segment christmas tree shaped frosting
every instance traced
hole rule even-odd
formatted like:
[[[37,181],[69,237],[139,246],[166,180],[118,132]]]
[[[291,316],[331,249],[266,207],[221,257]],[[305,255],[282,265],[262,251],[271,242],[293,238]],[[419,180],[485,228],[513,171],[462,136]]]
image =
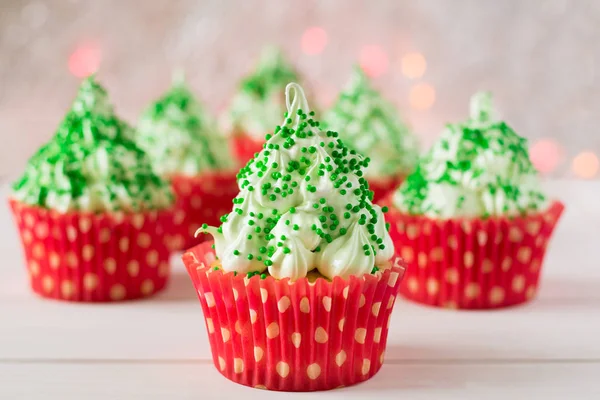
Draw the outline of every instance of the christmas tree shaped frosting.
[[[276,278],[288,277],[293,280],[303,277],[315,267],[325,277],[361,275],[387,265],[394,253],[381,208],[371,203],[372,194],[363,173],[370,162],[343,144],[336,132],[320,130],[318,122],[313,119],[303,92],[299,85],[292,83],[286,87],[287,111],[283,124],[267,135],[265,148],[238,173],[239,194],[233,201],[233,210],[222,218],[223,224],[218,228],[204,225],[199,231],[210,233],[215,237],[216,252],[225,270],[252,274],[267,271]]]
[[[155,174],[146,155],[131,139],[133,135],[132,129],[115,115],[105,90],[95,80],[93,76],[83,80],[73,105],[61,123],[54,137],[29,160],[25,173],[13,186],[15,198],[25,203],[65,212],[74,210],[99,212],[106,211],[136,211],[168,207],[172,201],[172,195],[168,184]]]
[[[548,201],[542,190],[537,172],[529,158],[526,139],[519,136],[503,121],[493,120],[492,113],[491,97],[489,93],[482,92],[472,96],[470,119],[463,123],[449,124],[442,133],[441,137],[419,162],[416,171],[410,175],[396,193],[395,204],[400,209],[412,214],[422,214],[434,217],[444,218],[465,216],[470,217],[482,217],[506,215],[520,215],[541,210],[548,206]]]
[[[219,134],[214,122],[205,112],[200,104],[186,85],[182,75],[176,75],[172,87],[143,113],[139,123],[136,139],[137,144],[148,153],[156,172],[163,176],[169,177],[179,174],[190,176],[194,176],[208,170],[219,170],[231,168],[233,164],[225,138]]]
[[[350,147],[365,155],[371,157],[372,161],[367,171],[368,176],[381,177],[408,174],[413,168],[416,163],[418,155],[418,147],[416,138],[410,131],[409,127],[401,121],[397,111],[393,105],[382,97],[371,85],[368,78],[359,67],[354,67],[352,78],[347,87],[342,91],[333,107],[324,117],[327,127],[342,132],[344,140]]]
[[[265,134],[273,129],[280,121],[281,117],[285,111],[285,100],[282,95],[287,82],[298,80],[297,74],[287,62],[279,49],[272,47],[267,47],[262,54],[254,72],[242,80],[239,91],[234,97],[229,112],[228,130],[247,134],[258,140],[262,140]]]

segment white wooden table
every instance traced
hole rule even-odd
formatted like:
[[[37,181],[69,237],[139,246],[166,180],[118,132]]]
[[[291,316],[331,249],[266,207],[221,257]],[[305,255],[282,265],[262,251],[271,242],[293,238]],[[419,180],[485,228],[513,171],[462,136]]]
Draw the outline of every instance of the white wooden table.
[[[460,312],[429,308],[401,301],[395,307],[384,367],[372,380],[358,386],[326,392],[306,394],[286,394],[284,398],[355,399],[536,399],[600,399],[600,182],[561,182],[548,183],[548,190],[565,201],[567,209],[555,235],[545,264],[542,288],[538,299],[525,306],[490,312]],[[86,305],[42,300],[29,292],[16,230],[5,206],[0,211],[0,362],[0,399],[95,399],[104,400],[127,399],[218,399],[222,398],[267,399],[282,398],[282,394],[243,387],[226,381],[213,367],[199,302],[178,258],[174,256],[175,272],[168,290],[153,299],[122,304]],[[0,193],[6,197],[6,186]]]

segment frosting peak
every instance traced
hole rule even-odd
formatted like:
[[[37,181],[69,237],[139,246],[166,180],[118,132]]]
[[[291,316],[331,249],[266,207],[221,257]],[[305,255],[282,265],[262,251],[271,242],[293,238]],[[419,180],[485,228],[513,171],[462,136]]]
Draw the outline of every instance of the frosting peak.
[[[407,174],[414,166],[417,160],[418,144],[415,137],[410,131],[409,127],[400,120],[398,113],[394,106],[383,98],[371,85],[368,78],[360,67],[355,67],[348,85],[340,94],[332,109],[324,116],[327,127],[341,132],[350,147],[372,158],[373,161],[366,172],[368,176],[379,177],[402,175]]]
[[[473,122],[486,123],[491,122],[493,109],[492,104],[492,97],[490,92],[478,92],[471,97],[470,104],[470,117]]]
[[[83,80],[78,90],[78,93],[72,105],[72,112],[81,114],[92,113],[97,117],[110,118],[114,115],[113,107],[109,100],[106,90],[96,81],[94,76],[91,76]],[[62,130],[61,133],[68,133],[70,132]]]
[[[274,278],[288,277],[293,280],[305,277],[309,271],[315,268],[326,277],[360,275],[370,273],[375,266],[385,266],[394,254],[393,245],[388,234],[381,208],[371,203],[371,195],[363,172],[370,160],[364,159],[353,150],[348,149],[338,137],[337,132],[320,130],[318,121],[313,120],[303,89],[295,82],[286,86],[286,105],[288,110],[283,124],[267,135],[267,142],[263,150],[242,169],[237,176],[241,193],[233,200],[234,206],[232,212],[222,217],[223,224],[218,228],[205,225],[198,232],[211,233],[215,238],[215,248],[224,270],[245,273],[262,272],[267,269]]]
[[[191,176],[197,175],[208,170],[217,170],[230,168],[234,165],[225,139],[218,131],[214,122],[205,111],[186,84],[183,72],[175,72],[172,87],[160,98],[156,102],[149,106],[140,119],[136,141],[140,147],[147,152],[157,173],[163,176],[170,177],[176,174]]]
[[[288,112],[288,116],[293,116],[295,125],[296,127],[302,118],[302,113],[310,113],[308,101],[303,90],[301,86],[296,83],[291,82],[286,86],[285,91],[286,104]],[[290,102],[290,97],[292,99]]]
[[[83,81],[71,108],[61,123],[54,137],[29,160],[25,173],[13,186],[15,198],[28,204],[49,208],[62,212],[75,210],[97,212],[121,210],[130,212],[168,207],[173,200],[169,186],[154,173],[145,153],[136,146],[131,140],[133,130],[115,115],[104,88],[91,76]]]
[[[542,190],[538,175],[529,158],[526,139],[519,136],[504,121],[493,121],[492,116],[493,111],[490,93],[478,93],[472,97],[470,107],[470,119],[464,123],[448,124],[440,138],[420,160],[414,173],[409,176],[396,193],[394,202],[398,208],[411,214],[422,214],[437,218],[498,216],[505,215],[519,215],[544,209],[549,204]]]

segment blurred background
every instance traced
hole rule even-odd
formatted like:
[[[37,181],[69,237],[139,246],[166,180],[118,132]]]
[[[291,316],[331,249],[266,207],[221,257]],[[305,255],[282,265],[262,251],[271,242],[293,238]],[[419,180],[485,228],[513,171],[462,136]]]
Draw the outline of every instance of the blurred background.
[[[541,172],[552,178],[599,179],[600,141],[598,122],[600,114],[600,1],[594,0],[374,0],[370,1],[326,0],[245,0],[233,1],[211,0],[0,0],[0,176],[13,177],[20,172],[33,152],[52,135],[73,98],[81,77],[96,71],[111,95],[119,114],[134,123],[143,108],[169,86],[172,68],[184,68],[193,89],[215,114],[222,111],[236,89],[239,79],[251,69],[265,44],[279,44],[304,77],[321,107],[328,107],[347,80],[352,64],[360,63],[386,97],[395,103],[419,136],[424,148],[430,145],[446,122],[466,119],[469,98],[477,89],[493,90],[498,111],[520,135],[528,137],[532,159]]]

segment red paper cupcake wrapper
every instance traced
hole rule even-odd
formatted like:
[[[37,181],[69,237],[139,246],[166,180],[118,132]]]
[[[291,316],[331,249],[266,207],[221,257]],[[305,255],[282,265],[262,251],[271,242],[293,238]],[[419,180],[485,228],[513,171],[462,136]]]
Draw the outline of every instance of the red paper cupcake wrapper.
[[[549,240],[564,208],[560,202],[555,202],[543,213],[511,219],[505,218],[438,220],[420,216],[405,215],[391,206],[387,218],[391,224],[390,234],[398,252],[409,266],[400,291],[404,297],[425,304],[449,308],[474,309],[485,309],[509,306],[525,302],[533,298],[537,292],[542,264]]]
[[[176,196],[176,201],[174,219],[174,229],[172,233],[164,236],[169,248],[174,251],[188,249],[205,240],[206,234],[194,239],[194,233],[204,223],[213,226],[221,225],[220,217],[231,210],[232,200],[239,192],[236,179],[236,175],[233,171],[223,173],[205,173],[197,177],[175,176],[172,180],[172,186]]]
[[[382,179],[368,179],[369,187],[374,193],[373,203],[376,203],[387,197],[389,195],[403,182],[405,176],[397,176],[392,178]]]
[[[204,314],[215,366],[228,379],[247,386],[279,391],[308,391],[323,390],[352,385],[366,380],[376,374],[383,362],[391,313],[405,268],[398,257],[395,266],[378,274],[344,280],[337,276],[331,283],[321,278],[310,284],[306,278],[291,283],[289,279],[277,280],[269,276],[265,279],[255,276],[251,278],[212,270],[210,265],[216,260],[210,242],[205,242],[184,254],[183,259],[197,291]]]
[[[231,141],[232,151],[236,157],[239,162],[240,166],[244,166],[248,161],[254,157],[255,153],[260,152],[263,148],[264,141],[258,141],[245,134],[237,134],[232,137]]]
[[[171,211],[151,212],[127,214],[121,212],[97,214],[75,212],[64,214],[10,200],[10,205],[19,230],[24,250],[32,291],[44,297],[69,301],[100,302],[127,300],[149,296],[165,288],[170,271],[169,260],[170,253],[161,236],[171,227],[173,216]]]

